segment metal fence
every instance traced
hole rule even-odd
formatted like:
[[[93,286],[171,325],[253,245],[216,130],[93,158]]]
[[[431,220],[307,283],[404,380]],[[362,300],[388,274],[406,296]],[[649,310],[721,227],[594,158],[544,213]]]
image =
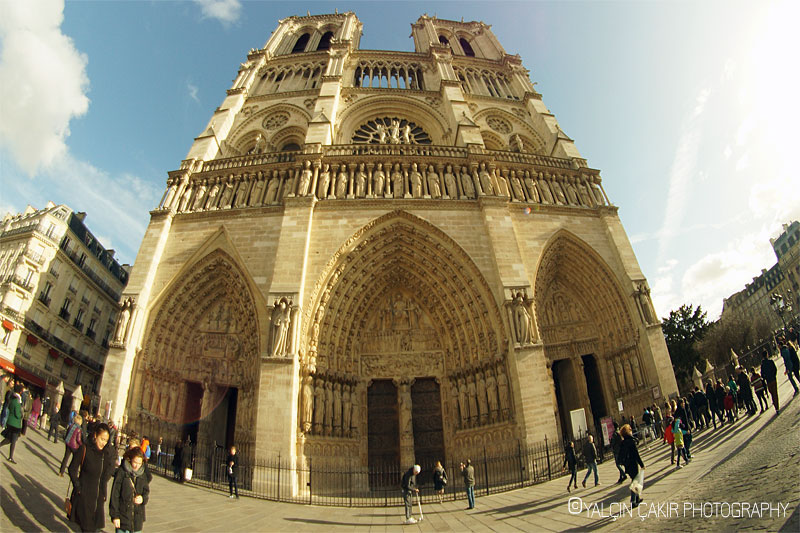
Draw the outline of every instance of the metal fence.
[[[403,504],[400,486],[402,476],[409,466],[391,465],[364,467],[354,461],[350,464],[336,464],[312,458],[300,466],[284,457],[263,458],[254,456],[245,449],[239,451],[237,483],[240,495],[276,501],[313,505],[363,507],[386,506],[398,506]],[[563,440],[546,440],[527,447],[519,446],[511,453],[493,455],[485,450],[469,457],[475,472],[475,495],[487,495],[524,487],[548,481],[570,473],[563,468],[565,453]],[[192,479],[188,483],[223,491],[228,491],[228,483],[226,459],[228,451],[220,446],[198,445],[183,451],[191,454]],[[460,470],[460,463],[468,457],[443,462],[448,481],[443,499],[450,501],[466,498],[464,480]],[[422,472],[417,478],[423,503],[439,501],[433,485],[433,464],[421,464]],[[160,458],[152,457],[148,466],[153,472],[169,477],[173,476],[173,453],[163,453]],[[584,466],[582,449],[587,437],[575,440],[575,452],[580,467]],[[598,462],[609,454],[598,444]]]

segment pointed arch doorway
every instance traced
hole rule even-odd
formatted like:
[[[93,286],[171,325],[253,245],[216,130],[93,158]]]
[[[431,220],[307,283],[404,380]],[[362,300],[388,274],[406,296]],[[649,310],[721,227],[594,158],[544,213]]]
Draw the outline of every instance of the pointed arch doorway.
[[[486,425],[512,426],[513,415],[489,411],[488,402],[475,403],[474,414],[459,408],[459,380],[481,386],[489,374],[506,376],[505,333],[499,311],[483,276],[467,254],[438,228],[402,211],[383,216],[363,228],[338,252],[312,296],[304,337],[307,343],[301,371],[313,375],[316,395],[319,380],[326,391],[328,381],[336,392],[339,383],[351,391],[350,409],[356,408],[349,430],[337,431],[337,411],[332,416],[330,433],[326,433],[326,416],[315,401],[313,417],[321,418],[318,431],[313,423],[305,434],[304,453],[307,457],[331,454],[331,450],[349,450],[365,467],[377,467],[393,460],[392,467],[446,459],[449,449],[456,449],[468,431]],[[325,439],[342,435],[338,440]]]

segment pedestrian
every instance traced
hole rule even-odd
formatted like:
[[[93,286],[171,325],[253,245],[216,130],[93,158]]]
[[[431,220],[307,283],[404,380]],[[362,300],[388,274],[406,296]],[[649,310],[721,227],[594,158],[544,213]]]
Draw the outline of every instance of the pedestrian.
[[[149,498],[149,481],[145,473],[144,458],[140,448],[134,447],[128,449],[124,454],[121,466],[116,471],[109,500],[109,513],[115,528],[117,532],[142,532],[145,516],[145,507]]]
[[[620,474],[617,484],[622,483],[626,478],[625,470],[620,459],[620,451],[622,440],[617,423],[613,422],[614,431],[611,438],[611,444],[613,456],[614,456],[615,464]]]
[[[67,430],[67,433],[65,439],[65,450],[60,469],[59,476],[63,477],[67,469],[70,459],[79,448],[83,445],[84,441],[82,436],[81,427],[82,417],[77,415]]]
[[[562,468],[569,468],[571,475],[567,488],[568,492],[571,492],[571,487],[574,483],[574,488],[577,489],[577,459],[574,450],[574,442],[570,440],[565,449],[565,459]]]
[[[15,392],[15,387],[16,383],[14,379],[9,376],[4,376],[3,380],[5,384],[3,403],[2,407],[0,410],[0,427],[5,428],[7,423],[8,415],[8,411],[10,404],[10,400]]]
[[[710,416],[708,404],[708,399],[705,393],[700,387],[696,386],[694,394],[696,404],[698,408],[699,418],[703,429],[708,428],[710,424]]]
[[[680,462],[682,456],[684,459],[684,463],[688,464],[689,460],[686,454],[684,446],[684,433],[680,426],[681,426],[679,418],[676,418],[673,429],[674,440],[677,452],[677,457],[676,470],[682,468]]]
[[[638,451],[631,427],[626,424],[620,430],[623,439],[620,451],[621,460],[625,466],[626,473],[632,480],[630,485],[631,501],[631,507],[637,507],[642,501],[645,465],[643,463]]]
[[[726,395],[724,398],[724,403],[725,413],[729,423],[733,423],[734,419],[734,410],[736,406],[735,399],[733,392],[729,386],[726,386],[725,389]]]
[[[161,466],[162,456],[162,452],[163,438],[159,437],[155,452],[156,454],[156,466],[160,468],[162,465]]]
[[[60,421],[59,408],[54,401],[52,404],[52,409],[50,415],[50,424],[47,438],[48,442],[52,437],[54,443],[58,443],[58,429]]]
[[[662,429],[663,419],[662,414],[660,408],[654,403],[651,408],[651,412],[654,418],[654,427],[656,431],[656,438],[663,438],[663,427]]]
[[[21,395],[22,406],[23,412],[22,427],[21,434],[25,435],[27,430],[29,419],[32,411],[33,405],[33,401],[29,390],[26,385],[23,384],[23,389]]]
[[[188,470],[193,468],[193,445],[190,437],[189,437],[183,448],[181,456],[181,471],[180,482],[182,483],[186,481],[187,471]]]
[[[738,413],[740,406],[740,399],[739,395],[738,386],[734,377],[729,374],[729,380],[727,383],[727,387],[726,392],[729,392],[732,396],[734,404],[734,407],[731,411],[735,419],[738,419]],[[728,414],[726,408],[726,415]]]
[[[749,377],[744,368],[740,366],[737,370],[737,384],[741,398],[749,416],[751,416],[755,414],[757,410],[753,397],[753,393]]]
[[[721,379],[717,379],[715,391],[715,397],[717,405],[718,415],[720,419],[720,427],[723,427],[724,423],[725,403],[726,391]]]
[[[648,407],[645,407],[642,416],[642,421],[644,426],[645,426],[644,430],[644,434],[652,438],[652,429],[653,417]]]
[[[69,469],[69,474],[73,487],[71,498],[72,510],[69,518],[79,526],[81,531],[94,532],[105,527],[105,503],[107,499],[107,484],[114,472],[116,461],[115,450],[108,443],[110,433],[107,424],[98,424],[89,438],[73,456]]]
[[[17,440],[22,431],[23,419],[23,413],[21,395],[23,388],[21,383],[16,383],[10,397],[7,402],[7,417],[5,429],[2,432],[3,439],[0,443],[0,447],[10,443],[8,461],[13,464],[17,464],[13,457]]]
[[[777,414],[779,410],[779,400],[777,386],[777,367],[770,357],[768,351],[764,350],[762,354],[761,371],[761,375],[772,398],[773,405]]]
[[[784,362],[785,372],[794,390],[794,395],[796,396],[800,390],[795,380],[795,376],[800,382],[800,362],[796,350],[788,343],[784,341],[780,346],[780,354]]]
[[[439,502],[442,503],[445,489],[447,482],[447,475],[446,471],[442,465],[440,461],[436,461],[435,466],[433,472],[433,476],[434,488],[439,497]]]
[[[41,414],[39,418],[39,425],[38,429],[47,429],[47,424],[51,408],[51,401],[49,396],[43,400]]]
[[[766,384],[764,380],[753,366],[750,371],[750,376],[751,384],[759,403],[760,412],[762,413],[770,407],[766,397]]]
[[[468,502],[468,506],[467,510],[474,509],[475,507],[475,500],[474,491],[475,481],[474,468],[471,464],[471,460],[467,458],[466,463],[461,463],[460,466],[466,491]]]
[[[145,462],[148,463],[151,455],[151,451],[149,438],[145,435],[142,440],[141,445],[141,449],[144,455]]]
[[[586,488],[586,482],[591,472],[594,472],[594,483],[595,487],[599,485],[599,480],[597,468],[597,452],[593,440],[593,435],[590,434],[583,448],[583,454],[585,462],[586,462],[587,470],[586,474],[582,482],[582,486]]]
[[[416,477],[420,472],[422,468],[418,465],[413,465],[404,474],[401,480],[401,487],[405,510],[405,524],[413,524],[418,521],[412,517],[413,502],[412,496],[419,493]]]
[[[665,419],[666,424],[664,441],[670,445],[670,454],[671,464],[674,464],[675,460],[675,447],[673,429],[673,423],[675,419],[672,416],[671,411],[667,411],[667,416]]]
[[[172,463],[173,471],[173,479],[176,481],[182,481],[182,458],[183,448],[181,440],[177,440],[175,445]]]
[[[31,426],[34,430],[38,430],[39,418],[42,412],[42,403],[41,399],[38,395],[34,395],[32,405],[32,409],[30,415],[28,419],[28,426]]]
[[[229,453],[226,459],[226,470],[229,486],[229,498],[233,499],[234,498],[239,499],[237,483],[238,463],[238,458],[236,446],[231,446]]]

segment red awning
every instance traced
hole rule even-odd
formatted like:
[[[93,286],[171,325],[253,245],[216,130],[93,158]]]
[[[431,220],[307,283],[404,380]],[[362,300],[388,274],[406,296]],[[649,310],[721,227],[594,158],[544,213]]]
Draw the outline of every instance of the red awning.
[[[17,377],[27,382],[43,389],[46,389],[46,382],[40,377],[28,371],[17,366],[1,357],[0,358],[0,366],[9,372],[13,373]]]
[[[9,320],[5,319],[2,322],[3,329],[4,328],[9,331],[14,331],[15,327],[14,323]]]
[[[32,334],[28,334],[27,337],[27,342],[32,345],[34,345],[34,346],[38,344],[39,340],[36,336]]]
[[[49,350],[49,354],[52,358],[56,359],[60,356],[59,355],[58,351],[54,348],[50,348]]]

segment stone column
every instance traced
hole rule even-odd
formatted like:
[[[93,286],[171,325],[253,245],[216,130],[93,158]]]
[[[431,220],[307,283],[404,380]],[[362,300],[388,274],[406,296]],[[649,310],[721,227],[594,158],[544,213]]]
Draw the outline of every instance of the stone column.
[[[393,381],[398,389],[398,413],[399,431],[400,457],[401,469],[407,468],[414,464],[415,459],[414,446],[411,393],[410,389],[414,379],[402,379]]]

